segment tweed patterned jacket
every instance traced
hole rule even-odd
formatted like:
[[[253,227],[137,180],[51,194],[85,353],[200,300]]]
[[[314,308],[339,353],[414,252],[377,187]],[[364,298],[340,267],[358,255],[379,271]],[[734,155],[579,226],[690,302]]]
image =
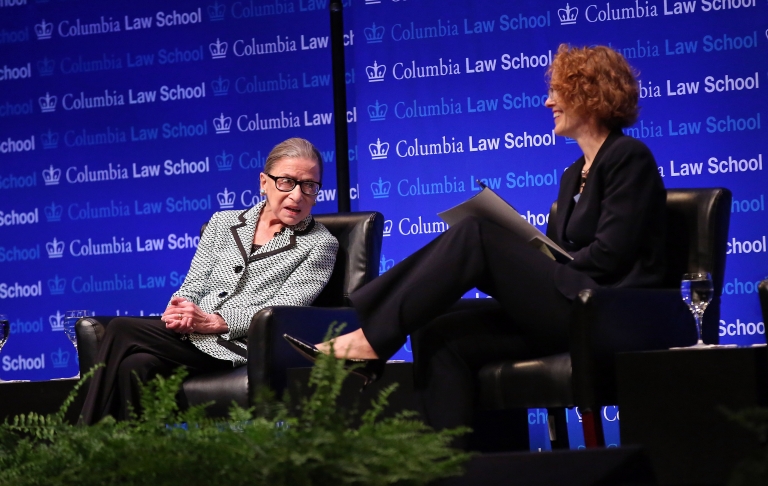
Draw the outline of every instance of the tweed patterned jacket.
[[[339,243],[322,224],[315,222],[311,215],[296,225],[285,228],[257,251],[250,252],[258,218],[265,203],[263,202],[245,211],[234,210],[218,212],[213,215],[201,238],[189,270],[181,287],[172,295],[183,297],[199,306],[205,312],[219,314],[229,326],[229,332],[222,334],[190,334],[188,338],[198,349],[216,358],[233,361],[233,366],[246,363],[246,346],[244,341],[253,315],[265,307],[283,305],[310,305],[331,278]]]

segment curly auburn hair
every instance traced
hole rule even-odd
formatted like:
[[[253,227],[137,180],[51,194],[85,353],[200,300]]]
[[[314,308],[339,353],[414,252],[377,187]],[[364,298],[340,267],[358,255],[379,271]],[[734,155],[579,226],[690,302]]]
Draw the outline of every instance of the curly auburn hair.
[[[639,93],[638,84],[632,68],[621,54],[607,46],[586,47],[582,48],[561,44],[547,72],[550,88],[557,93],[558,100],[573,108],[577,115],[585,117],[594,117],[610,130],[625,128],[634,124],[638,117],[639,109],[638,105]]]

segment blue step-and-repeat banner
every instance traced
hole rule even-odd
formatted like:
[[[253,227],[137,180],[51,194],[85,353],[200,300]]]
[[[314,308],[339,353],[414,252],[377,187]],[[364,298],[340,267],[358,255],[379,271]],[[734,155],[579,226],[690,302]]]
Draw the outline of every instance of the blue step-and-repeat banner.
[[[197,244],[199,227],[215,210],[247,208],[258,202],[257,176],[271,147],[289,136],[307,137],[319,147],[326,164],[325,183],[315,212],[335,212],[336,200],[328,0],[136,1],[129,4],[71,0],[0,0],[0,312],[10,316],[12,334],[0,357],[0,378],[43,380],[77,374],[73,347],[61,331],[64,311],[81,308],[101,314],[140,315],[159,314],[184,277]],[[513,204],[533,224],[543,229],[563,170],[581,154],[573,141],[554,135],[551,112],[543,107],[547,90],[544,73],[560,43],[609,45],[621,52],[638,71],[641,85],[641,118],[628,132],[652,148],[667,187],[729,187],[734,193],[728,259],[719,332],[721,343],[752,344],[766,340],[755,286],[767,273],[766,163],[768,4],[754,0],[657,0],[482,2],[418,0],[348,0],[345,5],[346,74],[353,208],[382,211],[387,221],[380,271],[384,272],[447,228],[435,214],[477,193],[479,178]],[[618,410],[605,409],[606,425],[618,421]],[[528,418],[533,426],[544,420],[534,410]],[[410,359],[408,345],[395,357]]]
[[[639,73],[641,114],[639,121],[625,132],[645,142],[655,154],[666,187],[729,187],[734,193],[719,342],[745,344],[766,342],[756,294],[756,283],[768,274],[765,190],[768,185],[766,144],[768,5],[751,0],[662,0],[482,2],[453,1],[369,0],[354,13],[357,41],[354,66],[359,78],[354,91],[358,114],[360,208],[376,208],[387,216],[387,231],[381,264],[385,271],[447,228],[435,214],[479,192],[478,178],[515,206],[529,222],[544,230],[563,170],[581,155],[574,141],[554,135],[551,111],[543,107],[547,91],[544,74],[561,42],[577,45],[608,45],[621,52]]]
[[[161,313],[171,293],[181,284],[197,245],[200,226],[217,210],[247,208],[259,202],[258,177],[271,147],[290,136],[302,136],[315,142],[326,164],[325,179],[316,212],[336,211],[335,155],[328,6],[327,0],[204,2],[156,1],[130,2],[2,0],[0,4],[0,304],[0,312],[10,316],[12,334],[0,357],[2,379],[46,379],[77,374],[74,350],[62,331],[63,315],[67,309],[87,309],[101,314],[144,315]],[[350,86],[358,80],[355,71],[346,73]],[[345,38],[350,47],[355,43],[353,30]],[[354,122],[355,111],[352,102],[348,120]]]

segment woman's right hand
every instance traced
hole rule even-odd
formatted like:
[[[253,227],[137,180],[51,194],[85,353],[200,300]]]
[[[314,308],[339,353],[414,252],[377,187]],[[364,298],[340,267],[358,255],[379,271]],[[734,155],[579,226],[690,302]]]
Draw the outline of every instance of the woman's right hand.
[[[189,334],[195,332],[193,320],[189,317],[185,316],[185,303],[189,304],[191,303],[182,297],[173,297],[170,303],[161,317],[161,318],[166,324],[166,328],[179,333]]]
[[[208,314],[195,304],[182,297],[173,297],[161,319],[166,322],[166,327],[180,333],[191,333],[210,334],[225,333],[230,330],[223,318],[217,314]]]

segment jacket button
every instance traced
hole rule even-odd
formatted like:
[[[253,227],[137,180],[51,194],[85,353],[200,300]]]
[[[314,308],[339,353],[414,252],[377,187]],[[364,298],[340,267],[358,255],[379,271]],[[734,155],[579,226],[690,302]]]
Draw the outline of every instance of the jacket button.
[[[218,294],[219,299],[220,298],[223,298],[227,296],[228,294],[229,293],[225,291]]]
[[[242,272],[243,268],[244,267],[239,265],[234,267],[234,271],[235,273],[239,273]]]

